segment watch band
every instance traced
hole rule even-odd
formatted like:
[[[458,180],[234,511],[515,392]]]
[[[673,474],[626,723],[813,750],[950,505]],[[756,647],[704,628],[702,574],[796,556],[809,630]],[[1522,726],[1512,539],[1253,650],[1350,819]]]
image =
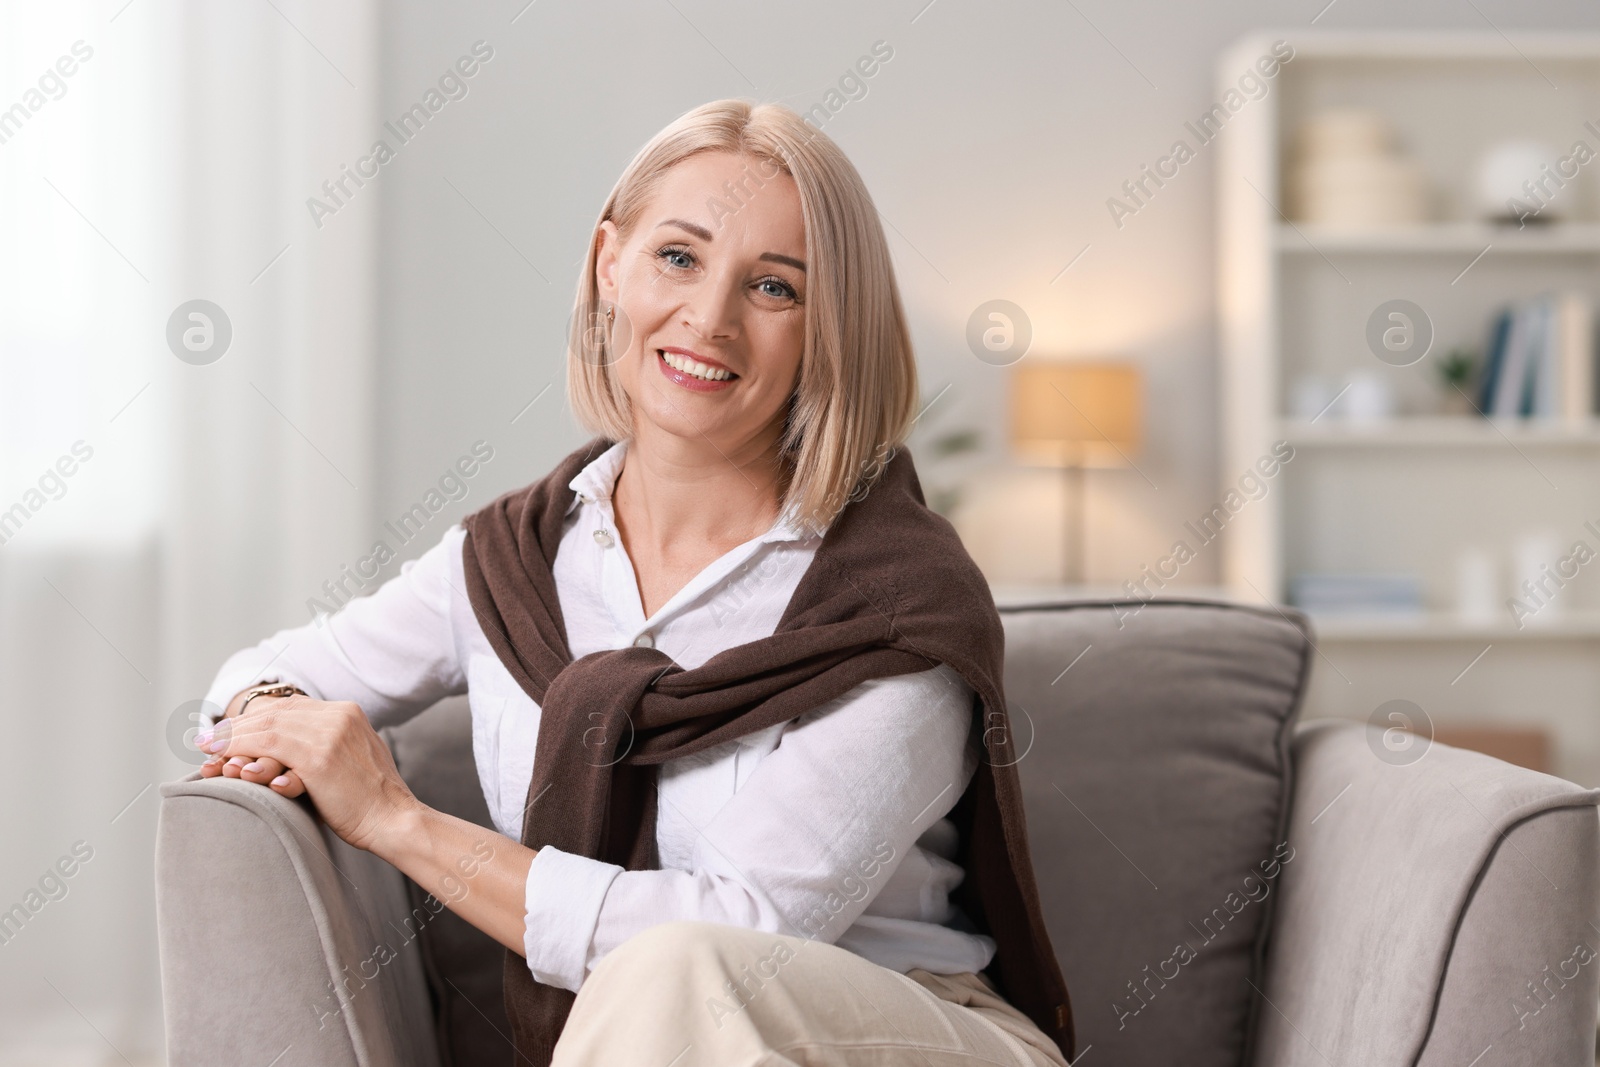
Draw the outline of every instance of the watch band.
[[[245,689],[246,697],[239,707],[238,716],[242,716],[245,712],[250,701],[260,696],[286,697],[293,694],[308,695],[297,686],[287,683],[264,683]]]

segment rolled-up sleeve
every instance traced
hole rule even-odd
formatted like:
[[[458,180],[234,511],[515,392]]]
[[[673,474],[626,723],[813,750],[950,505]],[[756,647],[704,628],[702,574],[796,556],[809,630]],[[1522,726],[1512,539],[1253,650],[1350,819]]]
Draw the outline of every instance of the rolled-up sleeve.
[[[605,898],[614,879],[625,870],[621,867],[547,847],[539,849],[530,868],[525,891],[526,917],[524,937],[525,954],[532,977],[543,983],[575,990],[588,970],[588,952]]]
[[[635,933],[664,922],[686,919],[719,922],[833,943],[867,908],[923,833],[952,809],[976,770],[977,754],[971,744],[973,692],[952,669],[942,666],[925,672],[869,681],[794,721],[735,793],[698,832],[690,869],[634,871],[549,849],[542,850],[528,872],[526,941],[529,967],[540,981],[575,991],[598,961]],[[669,789],[658,793],[663,808],[671,804]]]
[[[262,682],[291,682],[316,699],[355,701],[378,727],[406,720],[443,697],[465,691],[465,680],[451,621],[452,557],[460,557],[465,534],[459,523],[446,530],[440,542],[417,559],[402,563],[399,573],[370,594],[347,601],[340,609],[297,627],[280,630],[259,643],[236,652],[225,661],[204,697],[219,713],[240,689]]]

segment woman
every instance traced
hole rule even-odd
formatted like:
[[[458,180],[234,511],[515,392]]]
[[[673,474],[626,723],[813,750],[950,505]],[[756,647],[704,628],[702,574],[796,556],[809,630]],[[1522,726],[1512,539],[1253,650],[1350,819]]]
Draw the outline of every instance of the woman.
[[[229,717],[201,735],[206,776],[240,777],[290,797],[305,793],[341,838],[386,859],[507,948],[506,999],[519,1053],[534,1063],[1063,1063],[1072,1035],[1064,988],[1038,911],[1002,694],[1000,626],[985,585],[948,525],[924,507],[908,454],[894,454],[914,420],[915,366],[883,234],[860,177],[834,144],[782,107],[722,101],[693,110],[659,133],[630,164],[604,208],[582,273],[568,361],[568,401],[599,438],[542,480],[482,508],[371,596],[229,659],[210,692]],[[375,729],[466,690],[479,775],[499,835],[423,806],[408,792]]]

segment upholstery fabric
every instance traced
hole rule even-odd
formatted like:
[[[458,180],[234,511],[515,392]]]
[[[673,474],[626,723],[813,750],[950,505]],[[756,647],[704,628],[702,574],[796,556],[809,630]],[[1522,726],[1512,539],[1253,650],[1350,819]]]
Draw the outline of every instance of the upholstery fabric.
[[[1118,1067],[1237,1067],[1248,1054],[1265,940],[1277,894],[1276,877],[1299,861],[1274,853],[1283,842],[1291,788],[1288,744],[1311,653],[1297,619],[1269,610],[1181,602],[1157,605],[1091,603],[1001,610],[1007,633],[1006,689],[1015,729],[1032,732],[1016,739],[1032,848],[1047,922],[1074,1000],[1080,1050]]]
[[[1299,853],[1286,870],[1264,989],[1276,1008],[1261,1019],[1260,1060],[1275,1067],[1335,1063],[1418,1063],[1433,1029],[1436,1007],[1443,1009],[1439,1063],[1462,1051],[1467,1064],[1495,1041],[1510,1049],[1512,1035],[1532,1053],[1494,1061],[1551,1064],[1592,1063],[1598,960],[1579,966],[1576,980],[1554,997],[1552,1016],[1580,1008],[1584,1024],[1563,1032],[1559,1018],[1533,1017],[1519,1030],[1512,1002],[1571,956],[1577,940],[1600,948],[1600,936],[1587,923],[1595,917],[1595,810],[1600,793],[1470,752],[1434,743],[1415,762],[1397,766],[1376,757],[1383,743],[1377,728],[1325,721],[1303,729],[1294,743],[1303,797],[1289,831]],[[1587,1051],[1573,1059],[1578,1040],[1587,1042]],[[1550,817],[1577,808],[1572,820]]]
[[[261,787],[234,779],[201,779],[197,771],[185,780],[165,784],[158,831],[156,885],[169,1063],[174,1067],[214,1067],[219,1063],[269,1063],[292,1048],[297,1061],[328,1067],[439,1067],[416,934],[406,935],[408,907],[403,876],[387,863],[342,843],[313,818],[308,804],[289,801]]]
[[[1593,902],[1600,897],[1600,838],[1595,811],[1587,806],[1552,808],[1515,825],[1503,838],[1482,875],[1461,918],[1419,1067],[1468,1063],[1492,1046],[1498,1062],[1590,1067],[1594,1059],[1594,1017],[1600,989],[1600,962],[1587,954],[1600,951],[1600,936],[1590,924]],[[1537,924],[1510,920],[1530,910],[1540,915]]]

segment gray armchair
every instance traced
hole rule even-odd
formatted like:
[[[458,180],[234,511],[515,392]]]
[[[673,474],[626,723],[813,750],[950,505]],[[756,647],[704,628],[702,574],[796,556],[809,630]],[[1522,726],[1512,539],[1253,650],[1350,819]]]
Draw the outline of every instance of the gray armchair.
[[[1135,1067],[1175,1064],[1280,1067],[1592,1065],[1600,979],[1600,840],[1596,791],[1437,743],[1396,758],[1374,728],[1337,720],[1294,724],[1312,653],[1301,621],[1269,610],[1170,600],[1146,605],[1080,604],[1007,609],[1007,684],[1037,874],[1053,939],[1072,997],[1081,1064]],[[513,1062],[499,990],[500,950],[381,861],[347,847],[322,828],[307,806],[235,780],[191,778],[164,786],[157,860],[160,939],[170,1061],[176,1067],[229,1062],[328,1067],[472,1067]],[[425,802],[488,825],[471,758],[465,703],[455,698],[386,733],[402,773]]]

